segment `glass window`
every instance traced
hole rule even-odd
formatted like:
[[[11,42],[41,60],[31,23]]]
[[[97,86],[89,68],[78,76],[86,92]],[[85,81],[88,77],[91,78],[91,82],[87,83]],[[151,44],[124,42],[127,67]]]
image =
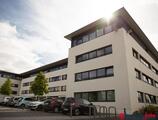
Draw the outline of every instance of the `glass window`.
[[[146,82],[148,82],[148,79],[146,75],[142,74],[142,80]]]
[[[67,79],[67,75],[62,75],[62,80],[66,80]]]
[[[83,54],[82,57],[82,61],[89,59],[88,58],[88,52],[87,54]]]
[[[82,39],[78,39],[76,43],[77,43],[77,45],[81,44],[82,43]]]
[[[139,71],[135,69],[136,74],[136,78],[141,79],[141,75],[140,71]]]
[[[105,33],[103,33],[103,28],[99,28],[101,29],[97,29],[97,37],[101,36]]]
[[[98,101],[105,101],[106,99],[106,95],[105,91],[99,91],[97,95],[98,95],[97,99],[98,97]]]
[[[77,41],[75,40],[73,40],[72,43],[72,47],[77,45]]]
[[[88,95],[88,100],[91,102],[97,102],[97,92],[89,92]]]
[[[105,54],[108,54],[112,53],[112,46],[109,46],[105,48]]]
[[[105,54],[104,48],[97,50],[97,57],[102,56]]]
[[[96,51],[92,51],[94,52],[90,52],[89,55],[89,59],[95,58],[96,56]]]
[[[89,78],[91,79],[96,78],[96,70],[92,70],[94,71],[90,71],[89,74]]]
[[[75,93],[75,98],[81,98],[81,93]]]
[[[82,61],[82,55],[76,57],[76,61],[77,63]]]
[[[155,81],[155,87],[158,87],[158,82]]]
[[[81,75],[81,73],[77,73],[76,76],[76,81],[82,80]]]
[[[144,101],[144,97],[142,92],[137,92],[138,94],[138,102],[143,103]]]
[[[138,52],[133,49],[133,56],[138,59]]]
[[[83,36],[83,43],[89,41],[89,39],[88,35],[84,35],[86,36]]]
[[[89,36],[90,40],[97,38],[96,37],[96,33],[94,32],[90,33]]]
[[[115,94],[114,90],[110,90],[112,91],[107,91],[107,101],[115,101]]]
[[[113,67],[110,67],[106,69],[106,76],[110,76],[113,75]]]
[[[105,76],[105,68],[100,68],[102,69],[98,69],[97,72],[97,77],[101,77]]]
[[[82,93],[82,98],[88,100],[88,93]]]
[[[104,30],[105,30],[105,34],[109,33],[113,31],[112,28],[112,26],[106,26]]]
[[[89,77],[88,72],[83,72],[82,75],[82,79],[88,79]]]
[[[145,97],[146,103],[151,103],[151,102],[150,98],[148,94],[145,94]]]

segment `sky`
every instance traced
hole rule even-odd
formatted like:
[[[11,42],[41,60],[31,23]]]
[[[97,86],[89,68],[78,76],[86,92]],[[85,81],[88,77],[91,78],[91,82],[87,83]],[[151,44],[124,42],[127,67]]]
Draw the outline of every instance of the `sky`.
[[[146,35],[157,50],[158,50],[158,0],[0,0],[0,70],[3,70],[16,73],[21,73],[38,67],[47,64],[51,63],[64,58],[68,57],[68,51],[70,47],[70,41],[64,38],[64,36],[94,21],[100,18],[105,17],[111,14],[118,9],[122,7],[126,9]]]

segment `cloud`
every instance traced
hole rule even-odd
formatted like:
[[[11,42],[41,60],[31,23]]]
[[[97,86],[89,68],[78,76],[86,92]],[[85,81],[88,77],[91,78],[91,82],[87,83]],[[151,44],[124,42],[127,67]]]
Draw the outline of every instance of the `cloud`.
[[[2,70],[6,70],[8,71],[20,73],[30,69],[34,67],[37,67],[41,65],[41,63],[37,62],[39,59],[39,57],[34,53],[33,49],[28,49],[30,45],[27,42],[27,40],[23,40],[17,37],[19,33],[17,32],[16,27],[11,25],[7,22],[0,22],[0,49],[0,65]]]

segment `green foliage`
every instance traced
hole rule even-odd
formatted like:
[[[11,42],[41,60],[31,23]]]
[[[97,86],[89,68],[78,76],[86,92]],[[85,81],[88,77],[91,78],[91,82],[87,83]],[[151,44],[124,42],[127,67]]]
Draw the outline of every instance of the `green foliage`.
[[[156,106],[150,105],[146,105],[148,106],[144,106],[137,111],[136,111],[132,114],[140,114],[138,113],[142,114],[149,113],[153,113],[153,114],[158,112],[158,107]]]
[[[43,95],[48,93],[48,87],[47,80],[44,74],[42,73],[44,72],[39,72],[41,73],[38,73],[32,84],[30,88],[31,92],[34,92],[32,93],[36,96],[43,96]]]
[[[8,77],[7,79],[1,87],[0,89],[0,93],[4,95],[10,95],[12,92],[11,85],[11,81]]]

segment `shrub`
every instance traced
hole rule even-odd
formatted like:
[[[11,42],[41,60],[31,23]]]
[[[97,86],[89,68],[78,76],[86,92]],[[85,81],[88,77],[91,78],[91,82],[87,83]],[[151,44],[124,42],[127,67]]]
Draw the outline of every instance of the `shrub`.
[[[138,110],[132,113],[135,114],[140,114],[138,113],[142,114],[149,113],[150,114],[154,114],[158,113],[158,107],[151,105],[146,105],[148,106],[144,106]]]

